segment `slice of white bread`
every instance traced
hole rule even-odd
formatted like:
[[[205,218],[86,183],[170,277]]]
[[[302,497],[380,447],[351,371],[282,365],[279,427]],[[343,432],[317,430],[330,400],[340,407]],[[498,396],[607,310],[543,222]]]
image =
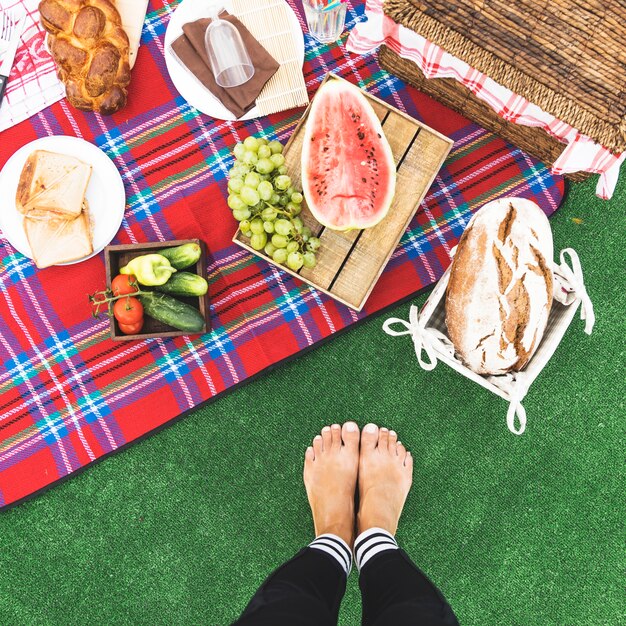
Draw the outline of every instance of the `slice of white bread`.
[[[65,219],[54,217],[30,216],[24,217],[24,227],[36,266],[41,269],[51,266],[78,260],[89,256],[93,251],[90,223],[88,210],[86,204],[78,217],[73,219]]]
[[[129,63],[132,70],[136,60],[142,32],[148,6],[148,0],[115,0],[115,5],[122,19],[122,26],[128,37],[130,46],[129,51]]]
[[[44,215],[52,212],[65,219],[78,217],[81,213],[83,202],[92,171],[92,167],[79,159],[67,155],[41,150],[37,150],[28,157],[21,174],[16,195],[16,207],[21,214],[33,216]]]

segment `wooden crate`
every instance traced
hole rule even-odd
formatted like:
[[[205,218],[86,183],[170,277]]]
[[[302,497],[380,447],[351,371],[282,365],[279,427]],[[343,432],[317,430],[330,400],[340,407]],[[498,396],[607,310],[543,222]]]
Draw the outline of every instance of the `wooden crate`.
[[[382,222],[373,228],[359,231],[339,232],[325,228],[313,218],[305,202],[301,217],[303,221],[321,241],[316,267],[312,269],[302,268],[297,274],[285,266],[279,265],[281,269],[297,277],[355,310],[360,311],[441,167],[453,144],[452,140],[368,93],[363,91],[380,120],[393,153],[397,169],[396,194],[388,214]],[[284,151],[289,175],[297,188],[301,188],[300,160],[305,125],[310,108],[303,115]],[[240,246],[276,265],[266,254],[254,250],[241,232],[237,231],[233,241]],[[329,73],[325,80],[344,80]]]
[[[107,246],[104,251],[105,255],[107,289],[110,289],[112,279],[119,274],[119,269],[124,266],[137,256],[154,253],[159,250],[178,246],[190,243],[196,243],[200,245],[202,253],[196,265],[185,269],[184,271],[194,273],[207,279],[206,262],[206,246],[203,241],[195,239],[162,242]],[[116,318],[110,318],[110,333],[111,339],[118,341],[139,340],[159,337],[163,338],[190,335],[188,331],[181,331],[150,317],[146,316],[141,333],[134,335],[126,335],[120,331]],[[205,327],[199,334],[203,334],[209,331],[209,304],[208,295],[200,297],[184,297],[176,296],[176,299],[191,305],[198,309],[205,320]]]

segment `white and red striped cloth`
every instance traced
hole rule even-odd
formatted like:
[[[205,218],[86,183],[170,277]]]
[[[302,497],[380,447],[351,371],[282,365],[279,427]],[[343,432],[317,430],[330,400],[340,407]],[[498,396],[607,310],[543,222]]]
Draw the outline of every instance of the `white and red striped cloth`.
[[[413,31],[397,24],[382,12],[383,0],[366,0],[366,21],[360,23],[351,31],[346,48],[352,52],[360,54],[370,53],[384,43],[402,57],[415,62],[427,78],[454,78],[466,86],[479,98],[487,103],[501,116],[508,121],[522,125],[539,127],[566,144],[563,151],[552,167],[553,174],[563,174],[581,171],[601,174],[595,191],[602,199],[611,199],[619,177],[620,167],[626,157],[626,152],[616,155],[564,122],[545,112],[541,108],[509,90]]]
[[[17,19],[26,18],[26,24],[9,78],[4,99],[0,108],[0,132],[34,115],[65,96],[65,88],[57,77],[55,64],[45,45],[45,32],[40,24],[38,8],[39,0],[0,0],[0,10],[13,11]],[[0,51],[0,63],[2,60],[4,51]]]

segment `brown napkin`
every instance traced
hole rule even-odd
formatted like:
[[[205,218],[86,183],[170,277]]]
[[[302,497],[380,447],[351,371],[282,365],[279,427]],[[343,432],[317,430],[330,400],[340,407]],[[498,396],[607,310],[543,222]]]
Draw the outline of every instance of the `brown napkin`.
[[[172,49],[179,59],[226,108],[239,118],[254,107],[256,99],[268,80],[276,73],[280,65],[256,40],[244,25],[235,17],[224,12],[221,17],[232,23],[239,31],[256,71],[251,79],[242,85],[226,89],[217,85],[210,66],[204,43],[206,30],[211,21],[209,17],[183,25],[183,34],[172,43]]]

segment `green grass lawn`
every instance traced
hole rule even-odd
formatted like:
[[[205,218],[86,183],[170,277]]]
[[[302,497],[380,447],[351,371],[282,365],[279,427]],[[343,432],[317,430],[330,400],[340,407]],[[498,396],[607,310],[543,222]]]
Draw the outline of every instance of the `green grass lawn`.
[[[579,252],[598,320],[592,337],[587,336],[578,317],[525,401],[529,422],[524,436],[510,435],[505,425],[506,403],[441,364],[433,373],[419,370],[409,338],[393,339],[381,332],[382,318],[374,319],[185,418],[177,424],[28,503],[0,515],[0,625],[43,624],[227,624],[235,618],[267,574],[312,539],[313,530],[301,478],[303,450],[324,424],[353,418],[363,425],[369,420],[395,428],[416,459],[414,481],[397,537],[416,562],[443,590],[463,625],[598,626],[626,624],[623,599],[624,465],[624,215],[626,184],[624,178],[613,200],[607,203],[594,197],[595,179],[574,187],[552,222],[556,248],[573,247]],[[350,626],[360,623],[357,576],[352,572],[339,623]],[[408,318],[408,303],[387,315]]]

